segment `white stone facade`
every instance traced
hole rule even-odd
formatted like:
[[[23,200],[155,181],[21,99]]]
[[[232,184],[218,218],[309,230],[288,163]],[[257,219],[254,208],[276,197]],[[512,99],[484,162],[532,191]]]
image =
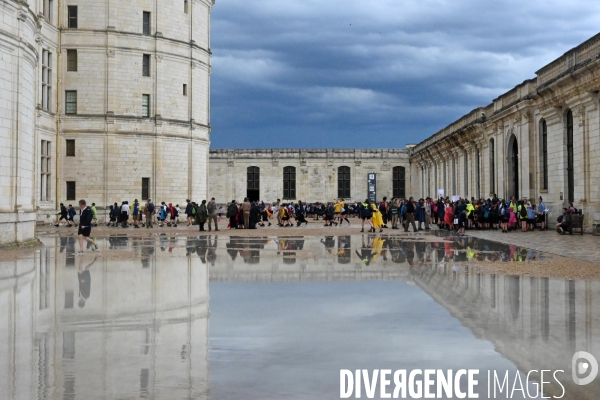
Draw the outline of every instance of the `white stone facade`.
[[[210,150],[209,197],[216,197],[218,203],[225,203],[234,199],[239,202],[248,196],[248,168],[259,167],[259,192],[255,198],[267,202],[274,202],[278,199],[284,201],[291,200],[309,202],[328,202],[341,197],[351,200],[363,201],[367,196],[367,175],[375,172],[377,180],[377,198],[404,197],[404,193],[410,188],[409,163],[409,152],[404,149],[282,149],[237,150]],[[284,193],[284,171],[285,167],[292,167],[295,172],[295,194]],[[404,186],[393,193],[393,174],[395,166],[404,169]],[[349,169],[349,192],[340,193],[340,170],[343,166]]]
[[[53,222],[59,202],[75,204],[81,197],[102,207],[115,202],[151,197],[182,202],[187,198],[203,198],[207,196],[208,154],[210,142],[210,15],[214,2],[210,0],[167,1],[64,0],[5,0],[0,3],[0,120],[1,152],[0,185],[3,195],[0,201],[0,244],[33,239],[36,214],[38,222]],[[67,110],[67,91],[76,91],[76,104]],[[143,177],[148,184],[146,190],[142,190]],[[75,26],[74,19],[73,6],[77,6]],[[144,95],[148,96],[148,105],[144,107]],[[67,181],[74,190],[67,191]]]
[[[537,77],[526,81],[494,100],[492,104],[474,110],[411,149],[411,167],[418,196],[436,195],[438,189],[444,189],[446,195],[460,195],[464,197],[487,197],[494,192],[505,198],[515,195],[532,199],[542,195],[547,206],[555,206],[551,215],[552,221],[560,212],[561,207],[571,201],[585,213],[585,226],[590,230],[594,221],[600,219],[600,99],[600,33],[537,71]]]

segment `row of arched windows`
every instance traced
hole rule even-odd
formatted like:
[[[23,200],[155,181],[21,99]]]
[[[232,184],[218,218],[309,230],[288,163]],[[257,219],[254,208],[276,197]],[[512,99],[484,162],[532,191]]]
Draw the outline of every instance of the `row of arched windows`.
[[[349,199],[352,197],[351,188],[351,168],[348,166],[340,166],[337,170],[337,175],[338,179],[337,186],[338,198]],[[292,200],[296,199],[296,167],[290,166],[283,167],[283,199],[288,200]],[[251,201],[259,200],[260,194],[260,167],[252,166],[247,168],[247,196]],[[405,167],[397,166],[392,169],[392,196],[396,198],[406,198],[406,176]]]

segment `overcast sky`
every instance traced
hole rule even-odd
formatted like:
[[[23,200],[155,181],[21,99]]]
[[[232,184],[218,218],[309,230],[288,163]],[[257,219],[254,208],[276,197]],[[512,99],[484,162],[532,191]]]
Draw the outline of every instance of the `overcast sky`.
[[[587,0],[465,1],[391,0],[218,0],[212,12],[211,140],[213,148],[402,148],[408,143],[417,143],[477,107],[489,104],[494,98],[525,80],[535,77],[535,71],[599,32],[600,3]]]

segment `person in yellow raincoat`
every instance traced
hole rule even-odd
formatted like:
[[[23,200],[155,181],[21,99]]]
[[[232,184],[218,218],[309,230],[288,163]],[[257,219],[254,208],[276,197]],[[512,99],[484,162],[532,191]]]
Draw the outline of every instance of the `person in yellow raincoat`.
[[[371,205],[372,211],[372,222],[373,226],[372,230],[374,233],[376,228],[379,228],[379,232],[383,232],[382,225],[383,227],[383,220],[381,212],[377,208],[376,204],[372,203]]]
[[[373,249],[371,261],[374,262],[382,252],[384,243],[385,243],[385,239],[379,238],[381,237],[377,237],[373,239],[372,244],[372,251]]]

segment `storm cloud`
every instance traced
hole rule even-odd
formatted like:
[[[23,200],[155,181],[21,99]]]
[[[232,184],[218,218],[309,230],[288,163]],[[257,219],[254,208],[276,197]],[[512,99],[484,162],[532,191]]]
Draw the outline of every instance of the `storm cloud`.
[[[450,1],[376,0],[366,1],[320,0],[218,0],[212,12],[211,140],[213,148],[402,148],[408,143],[417,143],[477,107],[489,104],[494,98],[525,80],[535,76],[535,71],[598,32],[597,23],[600,17],[600,3],[585,1]]]

